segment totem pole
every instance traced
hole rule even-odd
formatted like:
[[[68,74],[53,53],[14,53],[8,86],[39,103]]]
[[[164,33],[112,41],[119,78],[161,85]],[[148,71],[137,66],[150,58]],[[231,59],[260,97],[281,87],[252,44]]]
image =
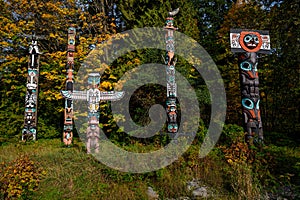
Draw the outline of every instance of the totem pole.
[[[32,40],[29,49],[30,58],[28,64],[28,70],[27,83],[26,85],[27,89],[25,99],[25,110],[24,123],[24,127],[22,131],[22,140],[26,140],[31,139],[36,140],[37,128],[37,110],[38,88],[39,66],[40,52],[37,43],[38,38],[35,34],[31,36]]]
[[[99,120],[100,115],[98,111],[99,107],[99,100],[107,100],[114,101],[118,100],[122,98],[125,92],[104,91],[100,91],[98,88],[100,84],[100,73],[89,73],[88,77],[88,81],[89,89],[84,91],[78,91],[74,90],[71,94],[69,91],[61,91],[62,95],[67,99],[72,100],[84,100],[88,102],[88,126],[86,132],[86,139],[87,153],[90,154],[94,148],[95,153],[99,153],[99,141],[100,137]]]
[[[256,143],[261,144],[263,141],[263,135],[262,122],[261,118],[259,105],[260,101],[259,87],[259,80],[257,67],[258,63],[258,58],[257,54],[262,53],[266,54],[270,53],[270,37],[268,31],[250,30],[234,29],[230,29],[230,35],[231,51],[238,54],[238,62],[240,75],[242,111],[244,128],[245,132],[246,132],[245,139],[248,144],[252,144],[252,140]]]
[[[166,76],[167,82],[167,99],[166,103],[167,121],[167,129],[168,133],[175,134],[176,134],[178,130],[177,115],[176,99],[177,95],[177,85],[175,81],[175,65],[177,60],[174,55],[175,50],[174,43],[174,37],[173,32],[178,29],[173,26],[173,20],[174,22],[173,16],[174,16],[179,12],[179,8],[178,8],[173,11],[169,13],[169,17],[166,18],[166,24],[164,28],[166,31],[165,37],[166,43],[166,54],[165,58],[166,70],[167,78]]]
[[[73,78],[74,61],[75,43],[76,29],[73,27],[69,27],[68,32],[68,36],[67,57],[67,63],[66,68],[67,74],[66,79],[67,77],[66,84],[66,90],[70,93],[74,92],[73,91],[74,77]],[[73,136],[73,103],[72,99],[65,99],[64,123],[63,137],[63,141],[66,146],[70,146],[72,142]]]

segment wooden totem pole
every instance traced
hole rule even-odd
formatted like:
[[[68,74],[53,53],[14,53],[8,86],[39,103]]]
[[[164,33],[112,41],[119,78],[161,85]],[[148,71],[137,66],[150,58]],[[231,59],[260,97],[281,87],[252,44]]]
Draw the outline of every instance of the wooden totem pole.
[[[270,53],[270,37],[268,31],[250,30],[234,29],[230,29],[230,35],[231,51],[238,54],[238,61],[240,76],[242,110],[244,129],[246,133],[245,139],[248,144],[256,143],[261,144],[263,141],[263,132],[262,123],[259,105],[260,101],[259,86],[259,80],[257,67],[258,63],[258,58],[257,54],[266,54]]]
[[[167,79],[167,99],[166,103],[167,121],[167,129],[168,133],[172,134],[176,134],[178,132],[177,111],[176,101],[177,93],[177,86],[175,78],[175,65],[177,60],[175,57],[174,35],[173,33],[178,29],[173,26],[174,19],[172,18],[179,12],[179,8],[178,8],[173,11],[168,13],[170,14],[169,15],[166,19],[166,24],[164,28],[166,32],[165,36],[166,44],[166,54],[165,59]]]
[[[37,128],[37,109],[38,101],[37,103],[38,95],[38,86],[39,70],[39,66],[40,52],[37,43],[39,36],[38,38],[35,34],[31,36],[32,39],[31,44],[29,48],[29,52],[30,56],[29,55],[28,70],[27,83],[26,85],[27,89],[25,99],[25,106],[24,127],[22,131],[22,140],[30,140],[28,139],[36,140]]]
[[[95,72],[96,73],[88,73],[88,84],[89,86],[88,90],[80,91],[75,90],[71,93],[68,91],[61,91],[62,95],[69,100],[83,100],[88,102],[88,126],[86,132],[86,140],[87,152],[88,154],[92,153],[93,148],[95,153],[99,152],[99,143],[100,136],[99,119],[100,115],[98,111],[99,107],[99,100],[107,100],[114,101],[118,100],[122,98],[124,94],[124,92],[105,91],[101,91],[98,89],[100,85],[100,74]]]
[[[73,27],[69,27],[68,32],[68,36],[67,57],[67,63],[66,68],[67,74],[66,79],[67,77],[66,84],[66,91],[71,94],[73,91],[74,79],[73,75],[74,63],[74,61],[75,43],[76,29]],[[73,134],[73,103],[72,99],[65,99],[64,123],[63,137],[63,141],[66,146],[68,146],[72,144]]]

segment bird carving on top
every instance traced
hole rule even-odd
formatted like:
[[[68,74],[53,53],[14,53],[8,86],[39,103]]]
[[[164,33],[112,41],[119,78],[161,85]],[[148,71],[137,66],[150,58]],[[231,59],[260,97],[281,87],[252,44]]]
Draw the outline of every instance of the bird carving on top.
[[[168,13],[170,17],[174,16],[179,12],[179,8],[176,9]]]

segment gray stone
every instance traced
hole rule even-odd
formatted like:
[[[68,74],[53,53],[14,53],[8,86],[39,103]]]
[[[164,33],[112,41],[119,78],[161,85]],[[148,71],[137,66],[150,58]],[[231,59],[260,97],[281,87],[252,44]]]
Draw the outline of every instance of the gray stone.
[[[190,191],[195,189],[200,187],[199,186],[199,185],[197,180],[195,179],[191,180],[193,181],[187,182],[187,189]]]
[[[147,192],[147,196],[148,194],[149,199],[154,200],[155,198],[155,200],[159,198],[159,195],[154,191],[152,187],[148,187]]]
[[[206,188],[204,187],[200,187],[194,190],[193,191],[192,193],[193,197],[200,197],[204,198],[208,197],[208,193]]]

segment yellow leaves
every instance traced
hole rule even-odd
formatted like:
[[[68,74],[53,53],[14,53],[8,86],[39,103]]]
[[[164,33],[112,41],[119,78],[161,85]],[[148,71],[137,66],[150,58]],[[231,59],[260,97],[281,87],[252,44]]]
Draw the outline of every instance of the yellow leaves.
[[[59,91],[54,91],[49,90],[45,91],[41,93],[44,97],[46,101],[55,101],[63,99],[63,98]]]
[[[81,14],[79,17],[80,20],[85,21],[86,21],[86,16],[85,18],[84,14]]]
[[[16,32],[17,29],[18,31],[18,26],[17,28],[16,24],[12,23],[7,23],[7,24],[3,26],[2,30],[5,32],[11,33],[12,32]]]
[[[140,65],[141,63],[140,59],[136,58],[135,57],[134,62],[136,65]]]
[[[116,27],[115,23],[111,22],[113,23],[110,23],[111,28],[112,27]]]
[[[54,96],[56,100],[58,100],[63,99],[62,95],[59,93],[55,93]]]
[[[49,36],[50,38],[54,38],[58,35],[56,34],[50,33]]]
[[[115,75],[110,74],[109,79],[117,80],[117,77],[113,76]]]
[[[2,47],[9,46],[9,43],[5,41],[1,41],[0,44]]]
[[[22,26],[21,27],[25,25],[27,23],[25,22],[27,21],[21,20],[18,22],[18,26]]]
[[[112,84],[111,83],[107,81],[103,81],[100,86],[102,88],[106,90],[111,90],[112,88]]]
[[[80,37],[80,39],[79,37],[80,43],[86,43],[87,41],[88,40],[84,37]]]
[[[88,28],[88,23],[86,22],[83,23],[83,28]]]
[[[42,18],[46,19],[50,19],[54,17],[53,16],[47,13],[43,13],[45,14],[42,14]]]

